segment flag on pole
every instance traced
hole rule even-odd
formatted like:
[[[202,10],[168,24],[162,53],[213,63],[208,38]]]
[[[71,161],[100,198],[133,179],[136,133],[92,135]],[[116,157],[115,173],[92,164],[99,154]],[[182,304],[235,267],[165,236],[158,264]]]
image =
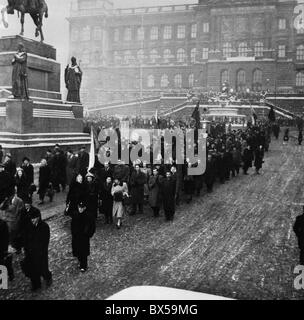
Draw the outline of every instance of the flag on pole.
[[[195,121],[195,125],[196,129],[201,129],[201,119],[199,107],[200,107],[200,101],[198,101],[196,106],[193,112],[192,117]]]
[[[253,105],[250,106],[252,115],[251,116],[252,121],[252,125],[255,126],[257,121],[257,115],[255,111],[252,106]]]
[[[6,5],[4,5],[0,4],[0,30],[3,29],[7,29],[8,27],[8,17],[6,9]]]
[[[94,132],[93,127],[91,127],[91,139],[90,148],[89,163],[88,172],[94,167],[95,163],[95,149]]]

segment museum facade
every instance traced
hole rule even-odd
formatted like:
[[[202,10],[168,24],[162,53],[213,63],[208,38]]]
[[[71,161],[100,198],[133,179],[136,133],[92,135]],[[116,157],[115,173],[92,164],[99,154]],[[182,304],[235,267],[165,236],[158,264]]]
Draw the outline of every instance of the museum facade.
[[[304,29],[295,28],[295,9],[298,1],[284,0],[200,0],[198,4],[188,5],[159,6],[125,9],[114,9],[111,0],[76,0],[72,5],[69,19],[70,27],[70,55],[78,58],[84,73],[82,93],[83,101],[90,107],[114,101],[126,101],[173,92],[186,92],[190,89],[198,89],[204,91],[220,91],[224,83],[228,84],[230,90],[239,91],[251,90],[255,91],[268,90],[272,92],[302,92],[304,84]]]

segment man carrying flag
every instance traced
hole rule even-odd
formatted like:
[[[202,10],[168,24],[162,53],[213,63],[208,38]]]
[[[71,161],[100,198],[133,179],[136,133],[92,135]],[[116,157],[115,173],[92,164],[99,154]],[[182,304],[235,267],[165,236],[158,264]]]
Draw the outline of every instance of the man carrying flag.
[[[200,105],[200,101],[198,101],[196,106],[193,112],[192,117],[195,121],[195,128],[197,129],[201,129],[201,122],[200,109],[199,111]]]
[[[92,126],[91,128],[91,137],[89,160],[89,164],[88,171],[89,173],[91,169],[94,168],[95,162],[95,147],[94,130]]]

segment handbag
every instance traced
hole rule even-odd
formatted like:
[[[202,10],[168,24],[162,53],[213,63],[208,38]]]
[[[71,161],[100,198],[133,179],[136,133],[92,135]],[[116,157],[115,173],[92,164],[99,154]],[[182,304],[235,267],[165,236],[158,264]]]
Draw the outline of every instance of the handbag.
[[[65,209],[64,210],[64,214],[65,216],[69,216],[70,214],[70,203],[69,201],[66,205]]]

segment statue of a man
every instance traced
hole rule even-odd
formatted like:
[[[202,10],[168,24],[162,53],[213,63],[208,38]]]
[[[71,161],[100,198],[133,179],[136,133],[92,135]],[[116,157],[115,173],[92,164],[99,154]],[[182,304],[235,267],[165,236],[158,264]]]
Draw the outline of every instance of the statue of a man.
[[[70,102],[75,102],[80,103],[80,90],[82,78],[82,72],[79,66],[75,57],[71,57],[71,64],[66,67],[65,72],[65,79],[66,87],[68,90],[67,101]]]
[[[24,46],[21,42],[18,46],[18,51],[14,56],[14,57],[12,61],[13,68],[12,77],[12,93],[15,99],[29,99],[28,86],[27,63],[27,54]]]

